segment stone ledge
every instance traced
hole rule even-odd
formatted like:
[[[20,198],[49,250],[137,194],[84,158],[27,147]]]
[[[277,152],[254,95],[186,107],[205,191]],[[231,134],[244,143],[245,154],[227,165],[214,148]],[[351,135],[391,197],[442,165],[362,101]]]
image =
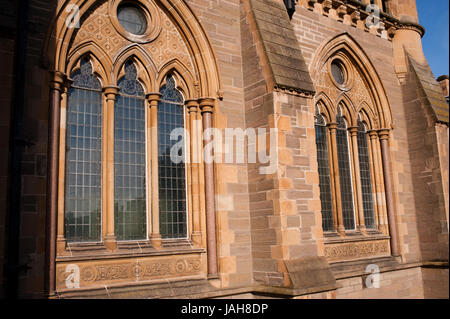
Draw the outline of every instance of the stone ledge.
[[[176,247],[178,248],[154,249],[144,249],[138,252],[136,250],[132,250],[113,252],[105,252],[100,256],[97,251],[88,250],[84,255],[80,253],[75,255],[69,256],[58,256],[55,262],[68,262],[81,261],[104,260],[112,259],[135,258],[143,257],[160,256],[182,255],[187,254],[201,254],[207,251],[203,248],[184,248]],[[98,253],[93,255],[92,252]]]
[[[330,265],[334,275],[337,280],[358,277],[366,275],[365,267],[370,264],[376,264],[380,269],[380,273],[391,272],[415,268],[425,268],[448,269],[449,265],[448,261],[425,261],[401,264],[395,257],[387,257],[383,258],[374,258],[363,260],[342,262],[334,263]]]

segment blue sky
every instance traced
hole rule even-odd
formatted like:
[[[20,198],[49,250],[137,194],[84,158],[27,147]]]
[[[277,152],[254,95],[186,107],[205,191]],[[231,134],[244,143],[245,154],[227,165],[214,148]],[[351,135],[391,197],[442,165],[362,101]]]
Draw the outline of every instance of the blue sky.
[[[449,0],[416,0],[420,24],[426,28],[426,33],[422,41],[425,55],[435,76],[437,77],[444,74],[449,75]]]

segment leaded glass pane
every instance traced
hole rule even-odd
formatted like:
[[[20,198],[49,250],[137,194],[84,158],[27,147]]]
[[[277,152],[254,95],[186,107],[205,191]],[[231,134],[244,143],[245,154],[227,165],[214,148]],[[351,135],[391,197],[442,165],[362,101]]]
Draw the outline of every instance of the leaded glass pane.
[[[101,241],[101,187],[102,125],[102,92],[77,88],[70,88],[68,92],[66,145],[66,173],[65,196],[65,235],[68,242],[78,242]],[[76,81],[77,85],[81,86],[84,84]]]
[[[338,124],[338,128],[336,133],[337,143],[338,159],[340,180],[341,198],[341,202],[345,230],[354,230],[355,228],[354,206],[353,201],[353,192],[350,157],[347,127],[344,119],[339,115],[337,119]]]
[[[101,90],[101,84],[97,77],[93,74],[93,70],[91,62],[88,58],[82,58],[80,62],[80,68],[71,74],[71,78],[73,81],[73,87],[84,88],[96,90]]]
[[[114,182],[115,234],[118,240],[143,240],[147,238],[146,197],[146,146],[145,113],[145,105],[143,89],[137,81],[136,78],[135,68],[126,67],[132,74],[127,73],[126,77],[120,80],[120,94],[115,102],[114,117]],[[125,95],[130,93],[130,88],[133,88],[135,96]],[[135,83],[131,84],[133,77]],[[127,82],[127,85],[122,85]]]
[[[331,231],[334,229],[332,205],[331,183],[330,178],[327,133],[327,129],[325,125],[325,121],[321,115],[317,115],[315,128],[316,134],[317,156],[319,175],[320,196],[322,209],[322,226],[324,231]]]
[[[120,94],[135,96],[144,97],[144,91],[142,86],[137,80],[137,70],[135,65],[131,62],[127,62],[125,65],[125,76],[118,81],[118,85],[120,89]]]
[[[133,34],[137,35],[141,35],[145,33],[147,28],[147,23],[145,15],[139,7],[133,5],[127,4],[119,6],[117,16],[120,23],[124,28],[124,29]]]
[[[167,80],[167,84],[161,88],[162,99],[158,106],[158,133],[159,177],[159,187],[160,227],[161,234],[164,239],[170,239],[183,238],[187,237],[187,218],[186,195],[186,188],[185,165],[183,161],[177,164],[172,161],[170,155],[171,148],[178,142],[170,139],[171,131],[177,128],[184,128],[184,112],[182,95],[175,89],[175,82],[173,78],[169,76]]]
[[[336,82],[340,85],[344,84],[345,80],[345,75],[341,63],[337,62],[338,61],[333,61],[331,64],[331,69],[332,75]]]
[[[361,121],[358,123],[359,128],[357,136],[358,144],[359,161],[362,191],[364,213],[365,225],[368,228],[375,228],[374,209],[373,199],[372,184],[370,169],[370,160],[368,146],[367,135],[365,126]]]

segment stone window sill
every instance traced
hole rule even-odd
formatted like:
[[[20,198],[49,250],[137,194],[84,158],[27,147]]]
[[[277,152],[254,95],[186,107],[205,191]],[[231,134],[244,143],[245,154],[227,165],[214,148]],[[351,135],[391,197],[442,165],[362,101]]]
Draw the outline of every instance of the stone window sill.
[[[117,249],[114,251],[109,251],[102,242],[96,243],[72,243],[68,244],[64,253],[57,256],[56,262],[67,261],[96,260],[107,259],[112,259],[132,257],[164,256],[189,254],[194,253],[204,253],[206,249],[196,247],[188,240],[163,240],[161,248],[157,249],[152,246],[150,241],[141,241],[119,242],[117,244]]]
[[[384,234],[376,230],[369,230],[364,234],[358,231],[354,231],[346,232],[345,237],[340,235],[335,232],[330,232],[324,233],[324,243],[343,243],[352,242],[367,241],[385,239],[390,239],[390,236]]]

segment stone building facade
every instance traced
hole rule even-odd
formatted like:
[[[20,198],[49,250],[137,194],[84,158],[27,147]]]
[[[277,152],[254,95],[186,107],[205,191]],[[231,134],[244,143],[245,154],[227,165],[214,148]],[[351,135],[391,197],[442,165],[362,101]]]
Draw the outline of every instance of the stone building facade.
[[[419,24],[415,0],[179,0],[88,0],[22,1],[2,0],[0,18],[2,93],[0,148],[3,154],[0,169],[0,293],[2,297],[40,298],[391,298],[448,298],[449,156],[448,105],[422,51],[421,38],[426,30]],[[179,162],[174,162],[168,150],[178,141],[169,139],[172,128],[185,128]],[[202,151],[216,159],[210,162]]]

